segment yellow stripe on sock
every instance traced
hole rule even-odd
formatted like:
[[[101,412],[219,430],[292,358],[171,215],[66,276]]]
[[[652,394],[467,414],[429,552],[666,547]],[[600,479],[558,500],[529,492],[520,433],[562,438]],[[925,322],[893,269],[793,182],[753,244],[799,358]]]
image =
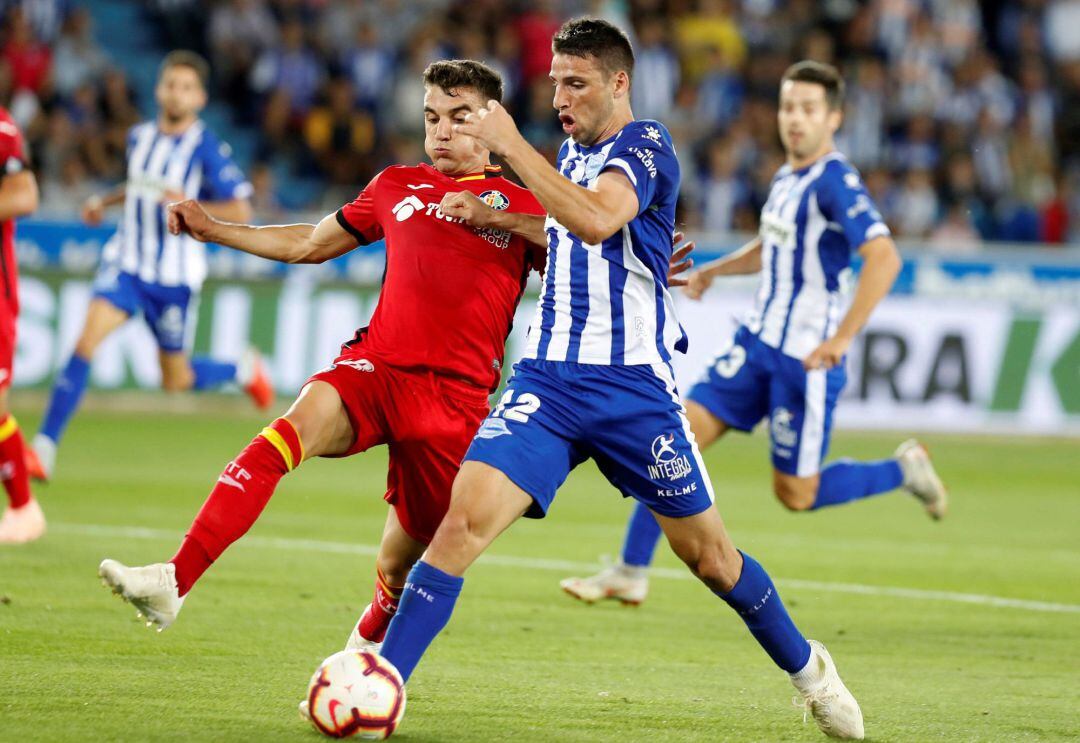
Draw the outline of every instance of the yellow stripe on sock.
[[[292,429],[298,443],[300,451],[300,457],[296,465],[297,466],[305,460],[305,450],[303,442],[298,432],[293,424],[286,417],[278,419],[284,422]]]
[[[0,442],[6,441],[9,438],[18,430],[18,425],[14,416],[9,415],[6,419],[0,426]]]
[[[282,457],[288,471],[294,470],[294,465],[291,451],[288,445],[280,434],[275,430],[269,427],[265,427],[260,434],[260,435],[266,439],[278,450]]]
[[[400,599],[402,588],[395,589],[391,587],[379,568],[377,568],[377,580],[385,593],[395,599]]]

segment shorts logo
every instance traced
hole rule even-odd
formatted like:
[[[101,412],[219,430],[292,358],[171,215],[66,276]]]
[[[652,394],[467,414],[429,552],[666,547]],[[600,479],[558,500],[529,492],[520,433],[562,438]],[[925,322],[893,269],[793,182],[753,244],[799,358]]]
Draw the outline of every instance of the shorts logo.
[[[648,466],[649,479],[673,481],[681,479],[692,473],[693,469],[687,455],[679,455],[675,448],[676,437],[672,434],[666,435],[661,434],[654,439],[651,446],[651,453],[655,463]]]
[[[512,433],[509,429],[505,420],[498,418],[487,418],[481,425],[476,435],[477,438],[486,439],[492,439],[504,435],[509,435]]]
[[[184,313],[180,306],[176,305],[169,305],[164,311],[160,317],[157,324],[159,333],[165,338],[171,341],[178,342],[182,341],[184,333]]]
[[[348,359],[335,362],[335,364],[331,366],[331,369],[337,366],[344,366],[355,370],[359,372],[373,373],[375,370],[373,363],[366,359]]]
[[[496,190],[489,190],[479,194],[479,198],[489,207],[495,210],[500,211],[506,210],[510,204],[509,199],[502,193]]]
[[[790,448],[795,447],[797,440],[797,434],[793,429],[791,425],[794,416],[789,410],[784,407],[779,407],[773,410],[771,418],[771,435],[775,447]]]

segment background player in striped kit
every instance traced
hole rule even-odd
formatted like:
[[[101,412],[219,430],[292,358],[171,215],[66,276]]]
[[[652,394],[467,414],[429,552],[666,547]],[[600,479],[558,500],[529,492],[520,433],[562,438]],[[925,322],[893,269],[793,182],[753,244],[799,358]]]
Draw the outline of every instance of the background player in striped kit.
[[[523,361],[519,362],[502,398],[477,432],[455,481],[450,508],[423,556],[412,569],[381,651],[407,681],[430,644],[449,621],[461,591],[466,570],[501,532],[522,516],[543,518],[569,471],[591,457],[608,481],[655,512],[674,550],[700,580],[735,611],[776,665],[787,672],[822,731],[835,737],[863,738],[863,720],[858,704],[843,683],[824,646],[804,638],[791,619],[764,567],[734,547],[713,501],[713,491],[678,396],[668,359],[686,340],[673,312],[665,278],[681,174],[670,136],[660,122],[635,120],[629,102],[634,60],[629,41],[619,29],[599,19],[569,21],[554,35],[551,71],[555,107],[567,136],[554,169],[524,138],[505,109],[494,100],[454,128],[506,160],[547,211],[548,254],[544,283]]]
[[[944,517],[947,495],[931,464],[925,447],[913,440],[902,443],[893,458],[872,463],[840,459],[821,469],[828,446],[834,408],[846,380],[844,357],[851,342],[895,280],[901,264],[889,231],[854,167],[835,148],[833,137],[842,120],[843,80],[835,68],[811,61],[793,64],[782,79],[778,120],[788,162],[777,173],[762,213],[760,235],[737,252],[706,265],[691,274],[686,293],[697,300],[717,276],[762,273],[755,309],[687,396],[688,417],[699,446],[707,447],[730,429],[749,431],[768,416],[776,497],[789,509],[801,512],[850,502],[903,487],[920,499],[933,519]],[[650,512],[639,504],[630,518],[620,562],[589,578],[568,578],[560,584],[568,594],[588,602],[608,598],[638,604],[647,596],[647,570],[662,531]],[[853,252],[865,261],[850,309],[844,314],[844,281]]]
[[[190,51],[175,51],[163,59],[155,92],[159,111],[156,120],[136,125],[128,135],[127,181],[106,197],[90,197],[82,212],[87,223],[99,224],[105,208],[122,203],[124,208],[118,229],[105,248],[83,330],[69,361],[55,381],[47,412],[30,454],[31,476],[48,480],[54,467],[57,445],[84,392],[93,355],[101,342],[131,317],[142,312],[158,343],[163,388],[168,391],[205,390],[238,381],[261,409],[270,406],[273,394],[257,354],[251,350],[237,363],[187,355],[195,327],[198,296],[207,271],[204,245],[187,235],[170,235],[166,228],[166,204],[188,198],[200,198],[210,213],[223,220],[248,221],[252,188],[231,158],[231,150],[198,117],[206,104],[209,67],[203,59]]]
[[[0,544],[32,541],[45,533],[45,520],[37,501],[32,497],[25,459],[25,443],[20,429],[9,408],[9,394],[12,377],[19,306],[17,267],[15,252],[15,219],[32,213],[38,206],[38,189],[35,177],[27,166],[23,136],[6,109],[0,107],[0,275],[0,376],[0,477],[7,495],[7,506],[0,521]]]

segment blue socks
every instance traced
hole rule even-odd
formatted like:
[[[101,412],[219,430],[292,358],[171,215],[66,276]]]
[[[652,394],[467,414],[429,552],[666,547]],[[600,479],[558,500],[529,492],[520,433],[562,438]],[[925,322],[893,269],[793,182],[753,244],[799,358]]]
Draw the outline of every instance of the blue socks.
[[[49,403],[40,432],[54,442],[58,442],[77,408],[86,387],[90,366],[90,362],[73,353],[67,364],[54,383]]]
[[[795,626],[781,600],[771,579],[761,565],[748,555],[742,553],[744,562],[741,574],[735,586],[726,594],[716,593],[730,606],[738,612],[755,638],[778,666],[789,673],[794,673],[803,669],[809,660],[811,652],[810,645]]]
[[[220,362],[207,357],[193,357],[190,362],[195,376],[193,387],[196,390],[204,390],[216,387],[229,382],[235,381],[237,374],[237,367],[235,363]]]
[[[811,510],[840,504],[893,490],[903,485],[903,473],[897,460],[892,459],[875,462],[859,462],[848,459],[841,459],[830,464],[822,470],[816,499]]]
[[[420,560],[414,566],[408,576],[397,611],[389,626],[380,654],[391,662],[401,674],[403,680],[407,681],[424,653],[435,637],[448,623],[464,582],[463,578],[450,575]]]
[[[651,564],[655,549],[662,534],[662,530],[651,511],[646,506],[639,502],[635,502],[635,507],[628,525],[622,550],[622,561],[624,565],[639,567],[646,567]]]

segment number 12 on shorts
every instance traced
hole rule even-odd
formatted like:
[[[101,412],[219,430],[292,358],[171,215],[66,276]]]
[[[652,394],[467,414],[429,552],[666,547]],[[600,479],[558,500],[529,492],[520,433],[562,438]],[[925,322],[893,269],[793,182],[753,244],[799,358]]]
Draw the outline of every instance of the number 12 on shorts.
[[[527,423],[530,416],[540,408],[541,402],[537,396],[531,393],[523,393],[514,400],[514,389],[506,389],[499,402],[491,414],[490,418],[503,418],[507,420],[522,423]]]

